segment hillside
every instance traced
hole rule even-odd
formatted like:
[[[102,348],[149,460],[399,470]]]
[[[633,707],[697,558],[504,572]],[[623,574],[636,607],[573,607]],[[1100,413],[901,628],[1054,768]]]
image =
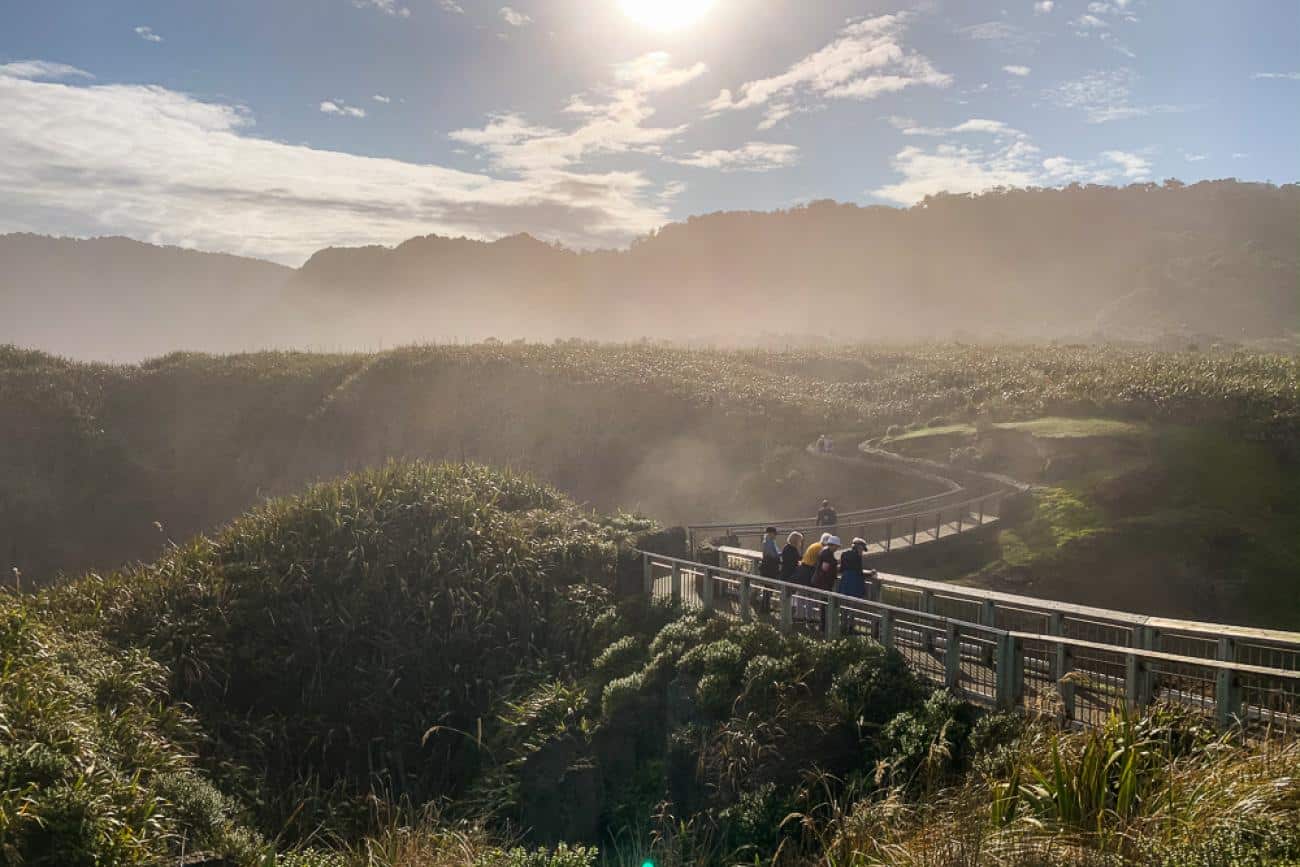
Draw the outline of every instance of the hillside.
[[[996,191],[974,196],[940,195],[907,209],[818,202],[778,212],[719,212],[667,225],[624,250],[572,251],[519,234],[489,242],[428,235],[392,247],[334,248],[318,251],[297,272],[258,262],[109,239],[86,241],[10,236],[0,240],[0,340],[90,360],[137,360],[175,349],[225,352],[267,347],[323,347],[367,350],[422,341],[702,339],[728,345],[834,339],[897,343],[921,338],[1173,340],[1177,345],[1217,339],[1293,344],[1300,327],[1300,186],[1223,181]]]
[[[1300,494],[1291,483],[1300,454],[1300,374],[1294,357],[1242,352],[1155,353],[1132,347],[1041,346],[868,348],[807,352],[733,351],[570,344],[427,347],[367,355],[260,354],[228,357],[174,355],[129,368],[81,364],[15,349],[0,354],[0,551],[28,587],[48,583],[58,572],[107,571],[225,522],[267,498],[393,458],[480,461],[531,472],[600,510],[637,509],[664,524],[810,515],[824,495],[845,509],[891,504],[936,492],[896,472],[831,468],[801,452],[819,432],[832,430],[843,448],[883,436],[891,449],[937,441],[930,457],[970,461],[1066,491],[1064,502],[1087,507],[1024,526],[1007,526],[1002,550],[943,577],[1013,580],[1042,596],[1171,614],[1295,628],[1300,612],[1292,604]],[[1062,418],[1092,434],[1133,428],[1151,432],[1126,449],[1086,449],[1077,458],[1031,446],[997,449],[974,436],[989,421],[1013,434],[1052,433]],[[1057,551],[1055,532],[1090,531]],[[919,437],[926,425],[949,436]]]
[[[118,237],[83,240],[22,234],[0,235],[0,343],[16,343],[71,357],[105,360],[134,360],[183,348],[196,351],[230,351],[274,344],[274,332],[260,328],[267,307],[275,302],[290,269],[259,260],[152,245]]]

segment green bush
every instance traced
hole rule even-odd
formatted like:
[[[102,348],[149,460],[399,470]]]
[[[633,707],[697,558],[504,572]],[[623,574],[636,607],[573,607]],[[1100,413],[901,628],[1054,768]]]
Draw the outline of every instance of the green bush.
[[[644,640],[636,636],[629,635],[619,639],[604,649],[594,661],[593,670],[608,677],[626,676],[645,662],[646,646]]]
[[[595,867],[598,850],[582,846],[571,847],[562,843],[553,850],[543,848],[530,850],[522,848],[516,848],[508,850],[494,849],[480,855],[473,863],[473,867]]]

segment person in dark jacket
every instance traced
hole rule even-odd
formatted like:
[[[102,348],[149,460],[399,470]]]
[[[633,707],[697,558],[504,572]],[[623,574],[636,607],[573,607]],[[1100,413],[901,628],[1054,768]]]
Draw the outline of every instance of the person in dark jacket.
[[[817,526],[822,527],[835,527],[838,521],[837,513],[831,505],[829,500],[823,500],[819,511],[816,518]]]
[[[837,592],[844,595],[865,598],[866,594],[864,561],[863,556],[867,547],[866,541],[861,538],[854,538],[849,548],[840,557],[840,577]]]
[[[759,567],[759,575],[766,578],[776,579],[780,577],[781,565],[781,554],[777,542],[777,531],[775,527],[770,526],[766,528],[762,546],[762,555]]]
[[[787,582],[794,582],[802,554],[803,535],[796,531],[790,533],[780,556],[780,580]]]
[[[835,555],[841,543],[839,537],[831,536],[820,552],[815,574],[813,580],[813,586],[819,589],[829,591],[835,587],[839,568],[839,564]]]

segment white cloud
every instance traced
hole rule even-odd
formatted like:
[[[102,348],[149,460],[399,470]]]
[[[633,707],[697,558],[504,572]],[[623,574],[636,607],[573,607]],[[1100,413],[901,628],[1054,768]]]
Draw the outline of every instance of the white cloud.
[[[1202,153],[1192,153],[1184,152],[1183,155],[1187,162],[1199,162],[1208,158],[1208,154]]]
[[[685,85],[707,71],[703,64],[682,68],[671,67],[668,53],[654,52],[612,67],[616,86],[593,94],[573,95],[563,112],[583,119],[577,127],[566,130],[532,124],[516,113],[496,113],[483,128],[458,129],[450,134],[451,139],[480,149],[497,169],[528,175],[565,169],[592,155],[631,153],[660,154],[664,143],[680,134],[686,126],[654,127],[645,125],[655,113],[649,102],[649,95]]]
[[[352,0],[354,6],[358,8],[374,8],[390,16],[406,18],[411,16],[410,9],[403,6],[398,5],[397,0]]]
[[[1119,166],[1124,176],[1131,180],[1139,180],[1149,177],[1150,161],[1138,154],[1117,150],[1108,150],[1102,153],[1103,158]]]
[[[464,8],[455,1],[457,0],[438,0],[439,7],[444,11],[457,14],[464,14],[465,12]]]
[[[1095,29],[1100,29],[1108,27],[1108,23],[1095,15],[1091,14],[1085,14],[1074,19],[1075,25],[1082,28]]]
[[[1030,75],[1032,71],[1030,67],[1022,65],[1006,65],[1002,67],[1003,71],[1011,75],[1019,77],[1026,77]]]
[[[792,165],[798,161],[799,149],[794,145],[757,142],[749,142],[739,148],[699,151],[677,158],[671,158],[672,162],[699,168],[718,169],[724,172],[740,171],[759,172],[768,171]]]
[[[74,78],[95,79],[92,74],[76,67],[65,64],[36,60],[30,60],[0,64],[0,78],[5,77],[17,79],[38,80],[63,80]]]
[[[160,43],[164,41],[162,37],[153,31],[151,27],[147,26],[138,26],[134,28],[134,32],[143,40],[155,43]]]
[[[533,21],[531,17],[516,10],[509,6],[504,6],[499,11],[500,17],[508,24],[513,27],[522,27]]]
[[[1287,80],[1300,81],[1300,72],[1263,72],[1252,75],[1253,78],[1259,80]]]
[[[1025,134],[1001,121],[979,118],[972,118],[952,127],[925,127],[917,125],[911,118],[894,116],[887,119],[891,125],[903,132],[904,135],[913,136],[946,137],[955,134],[978,133],[1004,137],[1012,137],[1023,138]]]
[[[967,38],[982,41],[1001,42],[1021,46],[1031,44],[1037,41],[1037,37],[1022,27],[1002,21],[990,21],[960,28],[958,32]]]
[[[321,102],[319,106],[320,112],[327,114],[345,116],[356,118],[365,118],[366,114],[365,110],[358,107],[348,105],[340,101],[327,100]]]
[[[1047,14],[1053,11],[1055,4],[1052,0],[1040,0],[1034,3],[1034,10],[1035,14]]]
[[[650,230],[666,219],[666,205],[654,200],[649,182],[637,172],[556,171],[511,179],[398,160],[367,157],[274,141],[252,135],[253,117],[236,105],[204,101],[157,86],[70,84],[35,80],[55,73],[69,78],[73,72],[29,64],[0,67],[0,103],[6,107],[0,143],[0,230],[86,235],[118,232],[153,242],[227,251],[296,263],[324,245],[392,243],[431,232],[489,238],[522,231],[577,246],[618,245]]]
[[[1131,69],[1123,68],[1090,73],[1077,80],[1065,83],[1044,93],[1058,107],[1083,111],[1089,123],[1097,124],[1153,114],[1178,112],[1185,109],[1179,106],[1165,104],[1147,105],[1136,105],[1131,102],[1131,89],[1136,77]]]
[[[852,22],[843,28],[833,41],[818,51],[803,58],[778,75],[745,83],[735,91],[723,90],[704,107],[709,111],[717,112],[766,107],[766,115],[759,128],[769,128],[796,111],[805,110],[822,100],[841,99],[865,100],[916,85],[943,87],[951,83],[951,76],[937,71],[926,57],[903,47],[900,42],[908,17],[905,12]]]
[[[617,81],[633,87],[642,92],[658,92],[677,88],[705,74],[708,68],[704,63],[698,62],[692,66],[683,68],[674,68],[670,66],[671,58],[667,52],[655,51],[614,66],[614,74]]]
[[[372,96],[372,100],[378,103],[383,104],[389,104],[393,101],[388,97],[381,94],[376,94]]]
[[[1247,158],[1250,154],[1243,152],[1233,152],[1230,157],[1235,160]]]
[[[1140,154],[1110,149],[1091,160],[1078,160],[1059,155],[1042,158],[1040,149],[1023,134],[995,121],[974,119],[947,130],[929,131],[924,133],[991,132],[997,136],[992,147],[982,147],[951,140],[940,143],[930,149],[909,145],[896,154],[890,165],[903,177],[897,182],[870,191],[880,199],[906,205],[916,204],[927,196],[943,193],[970,194],[997,188],[1016,188],[1056,186],[1072,183],[1109,183],[1119,175],[1130,180],[1143,180],[1149,176],[1150,162]],[[898,126],[907,119],[897,118],[890,120]]]

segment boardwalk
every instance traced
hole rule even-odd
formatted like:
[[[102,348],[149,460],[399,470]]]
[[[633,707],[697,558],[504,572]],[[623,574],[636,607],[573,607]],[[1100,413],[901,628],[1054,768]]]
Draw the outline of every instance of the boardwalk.
[[[976,703],[1003,708],[1029,708],[1056,715],[1065,723],[1098,724],[1112,709],[1168,701],[1202,712],[1222,728],[1239,723],[1253,734],[1291,735],[1300,729],[1300,634],[1170,619],[1050,601],[892,574],[878,574],[865,600],[759,577],[755,573],[760,554],[743,543],[756,545],[768,523],[814,537],[822,531],[811,518],[791,521],[699,525],[689,528],[691,544],[716,535],[737,543],[716,547],[717,565],[643,552],[644,592],[655,600],[826,637],[863,633],[899,651],[921,677]],[[1001,477],[987,477],[993,490],[976,496],[958,482],[931,476],[946,484],[944,492],[902,504],[842,514],[835,528],[840,535],[866,538],[869,557],[952,540],[999,523],[1004,500],[1026,486]]]

